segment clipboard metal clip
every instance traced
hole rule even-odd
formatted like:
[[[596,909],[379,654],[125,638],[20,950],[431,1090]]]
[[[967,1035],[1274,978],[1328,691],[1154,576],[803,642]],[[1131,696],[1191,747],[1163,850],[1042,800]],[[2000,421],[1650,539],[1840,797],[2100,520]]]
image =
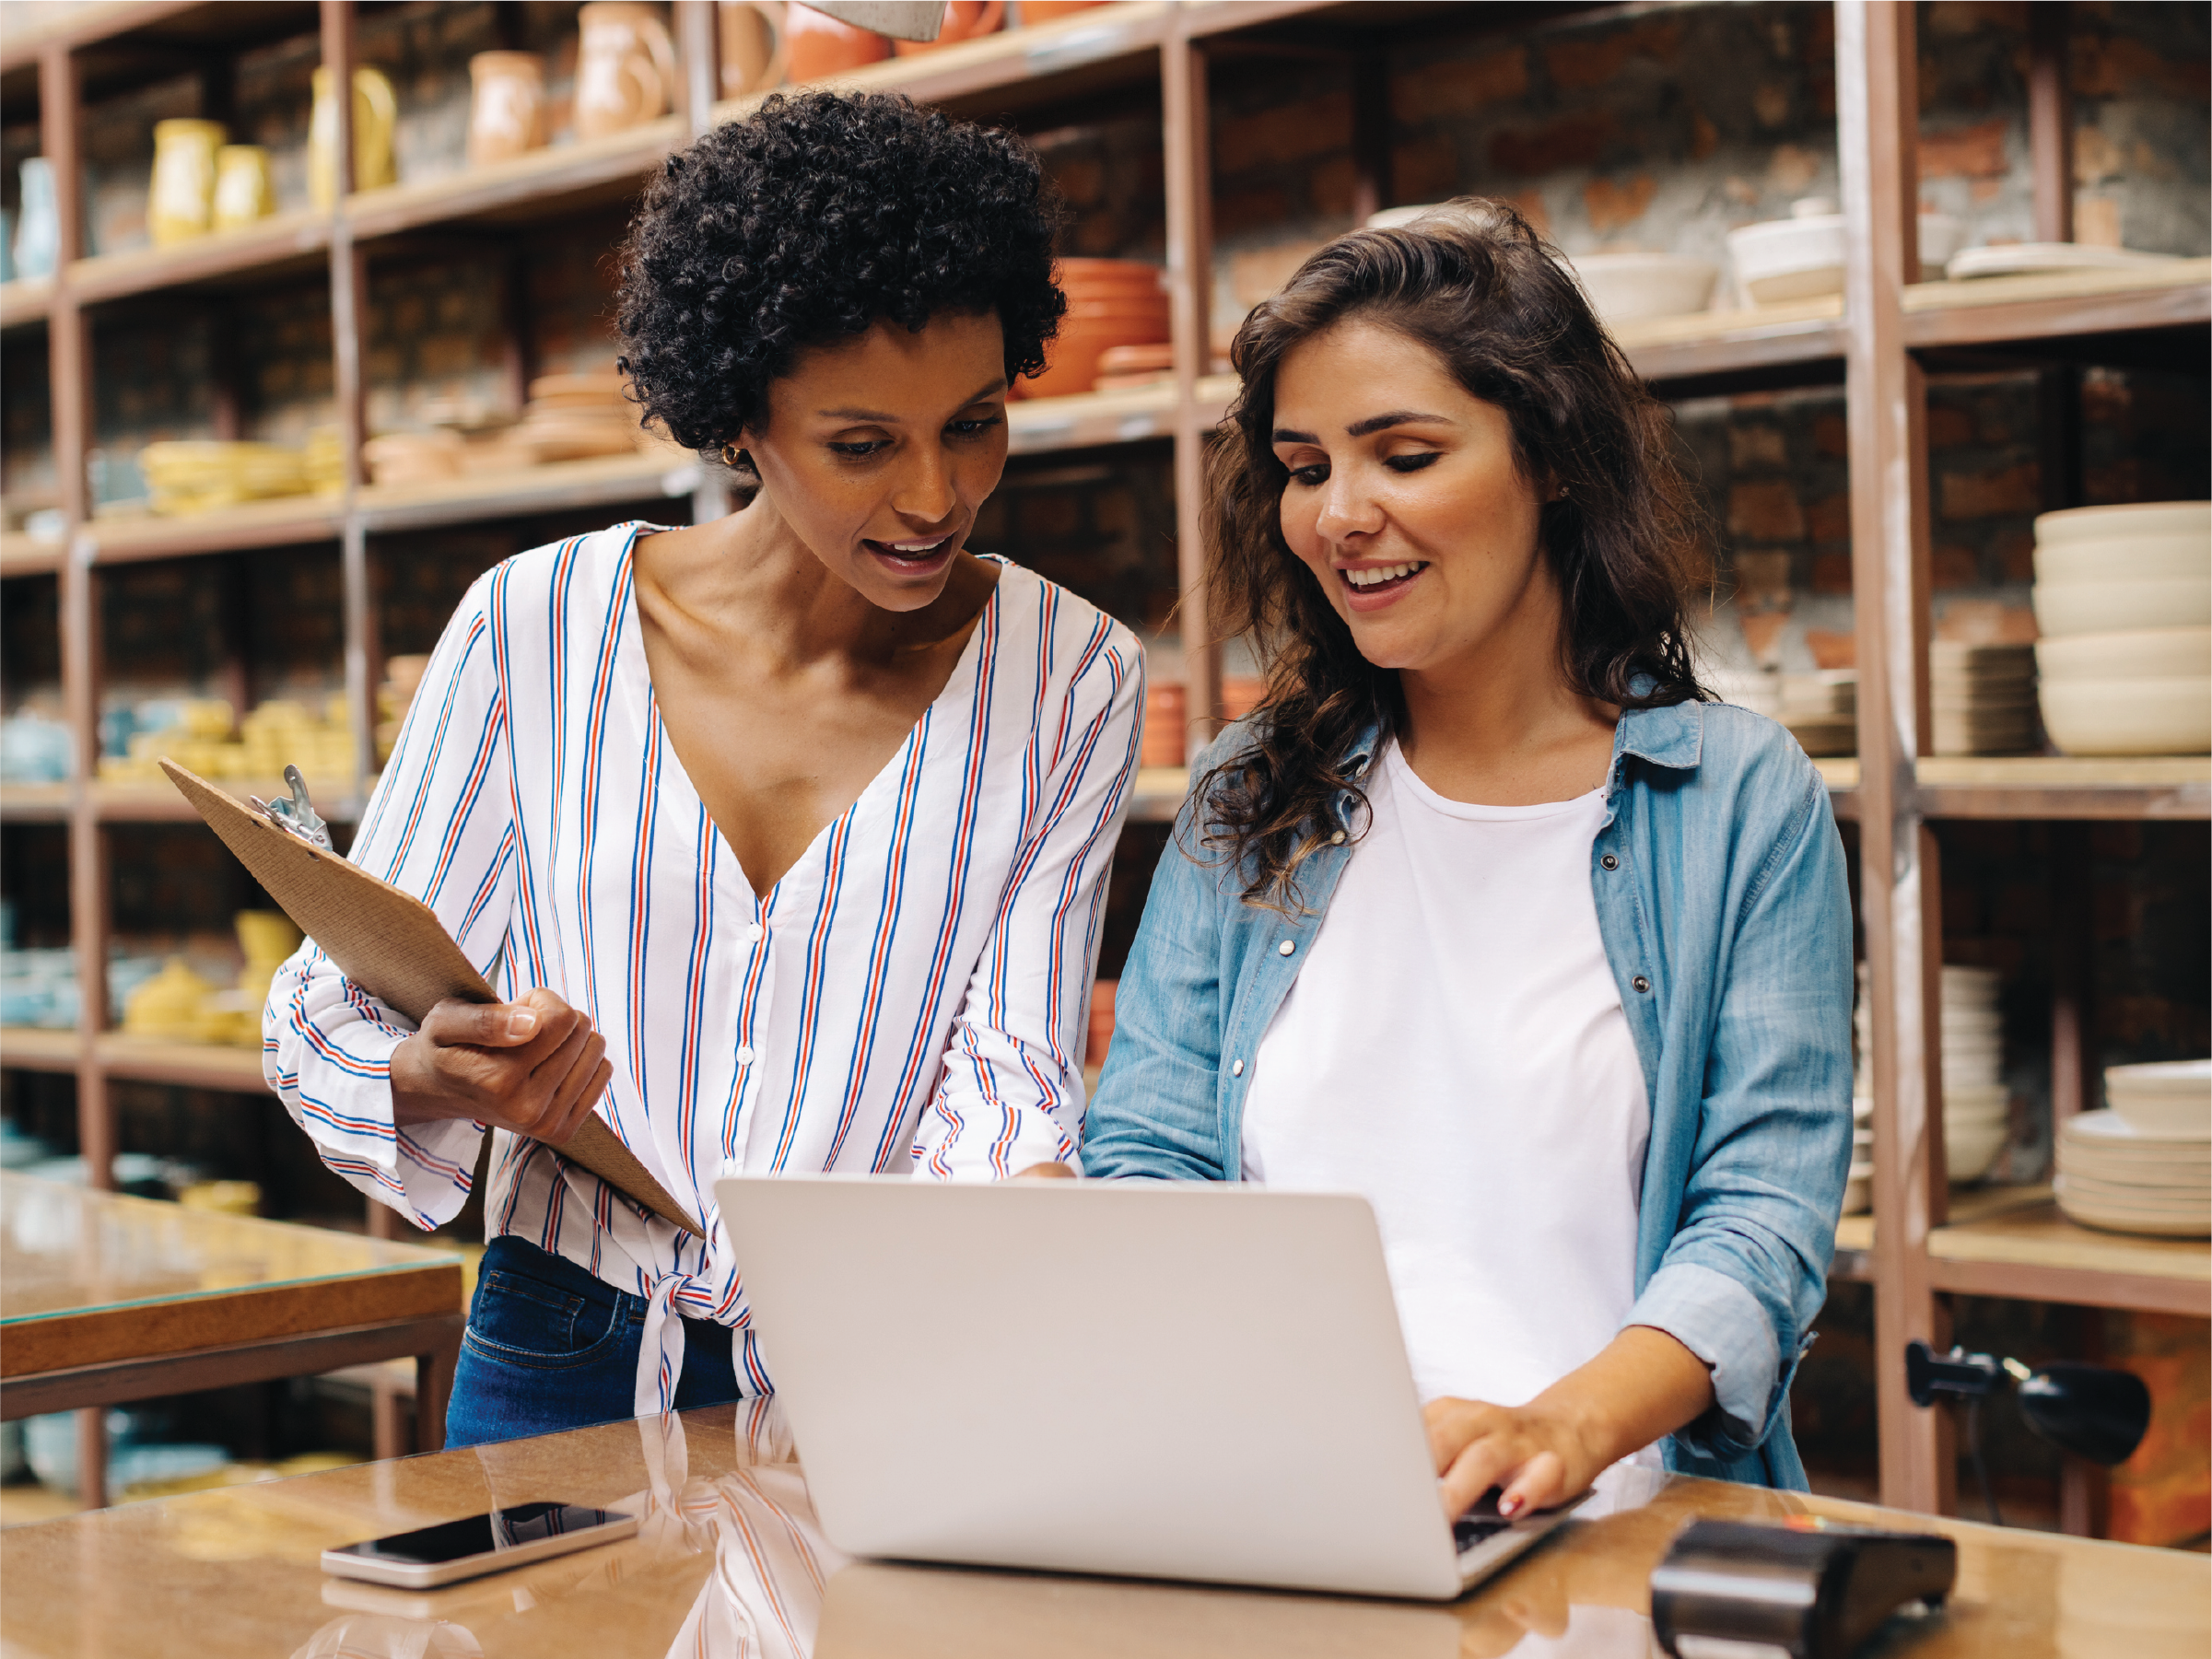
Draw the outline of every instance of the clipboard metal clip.
[[[256,797],[248,797],[253,806],[280,828],[324,850],[334,851],[325,821],[313,810],[303,777],[297,765],[287,764],[283,775],[291,793],[288,799],[279,798],[265,801]]]

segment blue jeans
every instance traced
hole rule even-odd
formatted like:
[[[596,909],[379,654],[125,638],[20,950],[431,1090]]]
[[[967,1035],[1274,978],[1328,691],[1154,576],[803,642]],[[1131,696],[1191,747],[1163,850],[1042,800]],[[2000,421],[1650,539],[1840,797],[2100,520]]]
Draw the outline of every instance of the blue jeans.
[[[646,1299],[608,1286],[584,1268],[511,1234],[491,1240],[484,1255],[446,1418],[449,1448],[516,1439],[633,1417]],[[682,1409],[729,1402],[741,1396],[733,1372],[731,1330],[720,1324],[685,1319],[685,1361],[673,1404]]]

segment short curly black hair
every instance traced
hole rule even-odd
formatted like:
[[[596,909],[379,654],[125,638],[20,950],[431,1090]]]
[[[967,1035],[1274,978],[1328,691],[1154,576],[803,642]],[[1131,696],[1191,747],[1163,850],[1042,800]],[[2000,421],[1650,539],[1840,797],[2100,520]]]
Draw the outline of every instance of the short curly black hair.
[[[681,445],[710,453],[766,416],[770,381],[788,371],[800,350],[859,333],[885,317],[918,331],[939,312],[995,312],[1003,328],[1008,378],[1038,372],[1066,303],[1052,279],[1053,240],[1062,211],[1035,154],[1016,136],[919,110],[901,95],[812,92],[771,96],[750,117],[714,129],[671,160],[649,188],[624,250],[617,318],[632,398]]]

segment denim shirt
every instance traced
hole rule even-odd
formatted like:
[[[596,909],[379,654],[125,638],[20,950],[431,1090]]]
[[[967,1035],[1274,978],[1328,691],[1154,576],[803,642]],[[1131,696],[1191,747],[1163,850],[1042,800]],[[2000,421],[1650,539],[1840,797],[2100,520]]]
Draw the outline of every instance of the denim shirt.
[[[1622,714],[1589,866],[1599,929],[1645,1077],[1651,1125],[1640,1198],[1633,1305],[1624,1322],[1667,1330],[1712,1368],[1716,1405],[1663,1445],[1669,1469],[1801,1490],[1806,1478],[1788,1430],[1787,1392],[1822,1301],[1851,1151],[1853,945],[1845,863],[1822,778],[1781,726],[1736,706],[1688,703]],[[1351,832],[1314,852],[1298,870],[1299,914],[1246,905],[1235,871],[1176,849],[1199,849],[1193,800],[1159,866],[1118,994],[1115,1039],[1086,1122],[1082,1163],[1091,1176],[1239,1180],[1241,1116],[1254,1055],[1321,924],[1353,844]],[[1253,733],[1240,722],[1194,762],[1195,777],[1249,744]],[[1352,759],[1356,776],[1374,757],[1372,733]]]

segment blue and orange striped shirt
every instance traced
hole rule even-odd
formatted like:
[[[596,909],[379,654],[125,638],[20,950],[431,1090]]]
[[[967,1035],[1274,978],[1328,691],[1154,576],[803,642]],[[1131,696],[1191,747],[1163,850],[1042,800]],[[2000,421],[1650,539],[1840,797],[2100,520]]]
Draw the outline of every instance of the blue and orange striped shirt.
[[[735,1172],[912,1172],[934,1178],[1001,1177],[1040,1159],[1075,1160],[1083,1109],[1083,1042],[1108,869],[1139,753],[1143,655],[1128,629],[1033,572],[1007,563],[946,684],[890,762],[762,900],[711,821],[660,723],[632,592],[633,523],[518,555],[477,580],[446,629],[359,827],[352,860],[426,901],[503,997],[544,986],[587,1014],[605,1038],[614,1077],[598,1109],[654,1176],[709,1228],[705,1241],[665,1223],[540,1141],[495,1131],[486,1235],[519,1234],[650,1301],[638,1409],[665,1405],[681,1367],[681,1314],[738,1326],[740,1379],[768,1388],[714,1200],[713,1181]],[[333,1170],[428,1229],[453,1218],[469,1192],[485,1129],[468,1121],[394,1126],[389,1060],[412,1026],[348,981],[310,941],[275,979],[264,1018],[264,1073]]]

